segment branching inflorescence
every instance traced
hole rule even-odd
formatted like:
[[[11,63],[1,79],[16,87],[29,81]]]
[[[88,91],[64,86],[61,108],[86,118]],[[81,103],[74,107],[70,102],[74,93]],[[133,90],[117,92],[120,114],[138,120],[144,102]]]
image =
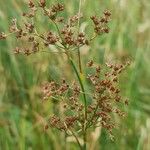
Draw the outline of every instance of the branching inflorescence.
[[[45,0],[41,0],[37,3],[29,0],[28,6],[30,11],[22,14],[22,15],[26,20],[21,28],[17,23],[17,19],[13,19],[9,31],[11,32],[7,34],[3,32],[0,35],[0,40],[6,39],[9,35],[14,34],[18,41],[22,41],[23,44],[18,46],[14,49],[14,53],[17,54],[22,53],[28,56],[33,53],[40,51],[44,49],[48,49],[50,45],[55,46],[59,52],[63,52],[68,57],[68,61],[74,70],[78,80],[70,84],[65,80],[63,79],[62,83],[57,83],[52,81],[43,85],[42,92],[43,90],[43,100],[52,99],[56,99],[61,104],[62,110],[63,116],[56,114],[52,115],[48,120],[45,129],[48,129],[49,127],[53,127],[65,132],[68,135],[74,136],[78,144],[81,149],[86,149],[87,139],[87,133],[89,128],[96,128],[97,126],[101,126],[106,129],[112,136],[112,130],[115,126],[115,122],[112,115],[117,114],[120,116],[124,116],[125,114],[119,107],[120,104],[127,104],[127,100],[123,101],[120,95],[120,90],[118,86],[118,77],[128,64],[107,64],[107,62],[105,66],[95,64],[91,59],[87,64],[87,68],[93,71],[91,74],[83,75],[86,76],[86,81],[90,87],[90,93],[85,90],[85,85],[81,77],[83,74],[81,65],[80,48],[85,45],[89,45],[96,37],[109,32],[108,24],[110,20],[111,12],[106,9],[101,17],[95,16],[91,16],[90,18],[93,23],[93,34],[90,38],[85,32],[80,32],[80,26],[79,21],[83,16],[79,13],[67,19],[65,19],[60,15],[63,10],[64,12],[64,5],[59,3],[55,4],[50,7],[47,6]],[[40,34],[33,20],[36,15],[37,11],[41,11],[45,17],[49,19],[50,23],[54,25],[56,29],[51,29]],[[71,54],[74,50],[78,51],[78,68]],[[83,147],[77,138],[83,136],[84,144]]]

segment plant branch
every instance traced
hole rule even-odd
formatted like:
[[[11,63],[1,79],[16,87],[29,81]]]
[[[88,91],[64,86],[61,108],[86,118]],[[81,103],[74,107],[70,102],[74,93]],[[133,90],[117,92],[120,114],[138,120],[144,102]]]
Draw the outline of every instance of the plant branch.
[[[82,150],[82,147],[79,141],[77,136],[75,134],[71,129],[68,129],[72,134],[76,140],[81,150]]]
[[[82,70],[81,59],[80,48],[79,45],[77,49],[78,51],[78,63],[80,72],[82,75]],[[79,8],[78,15],[81,15],[79,14],[81,13],[81,9],[82,1],[80,0],[79,4]],[[80,16],[79,17],[78,20],[78,35],[80,31]]]

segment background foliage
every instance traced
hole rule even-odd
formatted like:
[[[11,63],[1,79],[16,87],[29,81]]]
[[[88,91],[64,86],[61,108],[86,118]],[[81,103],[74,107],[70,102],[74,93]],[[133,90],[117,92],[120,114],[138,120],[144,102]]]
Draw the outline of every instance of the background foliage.
[[[150,18],[150,0],[101,0],[82,0],[82,11],[87,18],[83,20],[82,27],[85,29],[92,24],[89,17],[94,14],[101,14],[106,7],[112,11],[112,20],[110,24],[111,32],[107,35],[100,37],[94,42],[90,48],[81,49],[81,51],[84,62],[89,58],[93,58],[97,63],[101,63],[105,60],[103,59],[116,61],[118,60],[123,61],[127,59],[133,60],[130,67],[121,79],[120,85],[123,90],[123,95],[129,97],[129,105],[125,110],[128,114],[126,118],[122,120],[118,120],[119,126],[114,133],[116,141],[112,142],[105,131],[101,130],[98,142],[100,149],[123,150],[146,150],[150,149],[150,120],[149,116],[150,112],[150,71],[149,67],[150,63]],[[44,120],[52,111],[52,105],[48,102],[42,104],[40,93],[40,87],[42,82],[53,79],[58,80],[62,75],[70,79],[74,78],[61,54],[56,54],[38,53],[29,57],[19,56],[14,56],[12,50],[15,45],[15,38],[10,38],[6,41],[0,41],[0,149],[5,150],[12,150],[16,149],[20,150],[31,149],[61,149],[60,144],[63,148],[64,143],[61,135],[57,131],[49,130],[45,133],[43,129]],[[0,31],[7,31],[12,17],[20,19],[20,15],[22,11],[27,9],[27,1],[23,0],[8,0],[7,1],[0,0]],[[75,13],[78,11],[79,1],[77,0],[62,0],[65,4],[67,12],[63,15],[66,17]],[[42,30],[51,26],[40,14],[36,19],[38,23],[37,26]],[[51,4],[55,0],[47,0],[47,2]],[[76,149],[72,141],[71,149]]]

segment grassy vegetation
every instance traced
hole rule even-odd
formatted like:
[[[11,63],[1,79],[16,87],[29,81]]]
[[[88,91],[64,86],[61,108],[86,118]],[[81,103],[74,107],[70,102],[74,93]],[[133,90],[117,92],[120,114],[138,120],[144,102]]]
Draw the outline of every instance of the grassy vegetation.
[[[92,57],[98,63],[102,63],[104,59],[116,61],[132,60],[131,66],[121,78],[120,86],[122,89],[124,96],[129,97],[129,106],[125,110],[128,114],[126,118],[122,120],[117,119],[119,126],[114,132],[116,141],[112,142],[105,131],[101,129],[97,143],[100,145],[94,148],[96,149],[111,150],[150,150],[150,120],[149,116],[150,112],[150,71],[149,67],[150,63],[150,19],[150,4],[149,0],[131,0],[103,0],[99,1],[83,0],[81,10],[88,19],[93,14],[101,14],[103,10],[107,8],[112,11],[112,20],[110,24],[111,32],[107,35],[101,37],[95,41],[89,49],[82,49],[81,54],[85,61]],[[48,131],[44,132],[43,128],[44,120],[52,113],[53,105],[48,102],[42,104],[40,93],[40,87],[42,82],[52,79],[59,80],[62,74],[70,80],[74,78],[69,70],[67,65],[60,54],[37,53],[28,57],[20,56],[15,57],[12,51],[15,45],[15,39],[10,38],[6,41],[0,41],[0,149],[7,150],[46,149],[52,149],[56,150],[63,149],[65,144],[63,140],[63,136],[58,131],[49,129]],[[7,0],[7,3],[1,0],[0,3],[0,31],[7,31],[11,18],[20,18],[19,14],[26,9],[26,1],[14,0]],[[62,0],[66,5],[67,12],[64,16],[78,12],[79,1],[74,1]],[[38,23],[37,26],[42,30],[45,28],[51,27],[48,22],[40,15],[36,18]],[[86,26],[91,26],[91,21],[84,20],[82,26],[86,31]],[[94,136],[90,143],[94,145],[94,138],[96,139],[98,135],[93,132]],[[74,142],[70,142],[70,149],[77,149],[74,144]],[[50,4],[53,0],[47,0]],[[64,66],[67,70],[63,70]]]

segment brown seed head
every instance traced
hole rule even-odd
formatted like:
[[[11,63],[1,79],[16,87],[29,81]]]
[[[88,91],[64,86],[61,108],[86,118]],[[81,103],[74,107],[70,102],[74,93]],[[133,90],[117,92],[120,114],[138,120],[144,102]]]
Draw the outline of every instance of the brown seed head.
[[[33,8],[35,6],[33,2],[33,0],[29,0],[28,4],[29,8]]]
[[[46,5],[46,1],[44,0],[40,0],[39,5],[40,7],[44,8]]]
[[[3,31],[1,34],[0,32],[0,40],[5,39],[6,39],[7,36],[6,35]]]

